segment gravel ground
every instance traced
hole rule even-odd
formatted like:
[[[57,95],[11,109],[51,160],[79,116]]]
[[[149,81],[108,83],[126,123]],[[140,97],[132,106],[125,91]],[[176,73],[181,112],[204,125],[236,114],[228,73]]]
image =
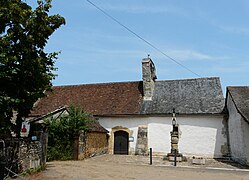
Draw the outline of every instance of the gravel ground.
[[[26,179],[35,179],[40,180],[45,179],[76,180],[121,180],[128,179],[149,180],[153,179],[155,180],[174,179],[172,180],[180,179],[189,180],[187,179],[216,180],[224,179],[227,180],[249,180],[249,169],[228,161],[225,162],[212,160],[207,160],[205,165],[193,165],[188,162],[182,162],[177,164],[177,167],[174,167],[171,162],[164,161],[159,157],[153,157],[153,165],[149,165],[149,158],[142,156],[107,155],[103,155],[80,161],[59,161],[49,162],[47,165],[47,170],[25,178]]]

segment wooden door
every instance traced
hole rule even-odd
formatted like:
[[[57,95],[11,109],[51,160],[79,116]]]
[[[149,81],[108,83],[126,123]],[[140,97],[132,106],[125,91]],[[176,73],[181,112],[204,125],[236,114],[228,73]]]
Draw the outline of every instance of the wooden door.
[[[114,154],[119,154],[128,155],[128,148],[129,140],[128,142],[129,136],[128,138],[128,133],[124,131],[118,131],[114,133]]]

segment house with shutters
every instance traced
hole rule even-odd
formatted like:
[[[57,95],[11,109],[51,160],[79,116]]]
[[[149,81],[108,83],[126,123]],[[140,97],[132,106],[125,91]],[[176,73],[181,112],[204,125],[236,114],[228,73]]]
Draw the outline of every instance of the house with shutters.
[[[229,140],[231,155],[232,159],[241,163],[249,165],[249,138],[248,140],[249,134],[249,86],[236,86],[232,87],[227,87],[226,98],[226,107],[228,111],[229,116],[228,120]]]
[[[176,112],[176,119],[179,126],[180,139],[179,140],[179,152],[186,156],[216,157],[217,158],[229,155],[227,139],[228,130],[226,114],[224,112],[225,101],[223,95],[219,78],[215,77],[190,79],[157,81],[155,65],[149,57],[142,60],[142,81],[89,84],[60,86],[54,86],[51,91],[46,92],[47,96],[39,100],[34,107],[31,114],[32,118],[43,116],[62,107],[72,105],[80,106],[86,111],[90,113],[98,120],[99,124],[109,132],[108,147],[109,154],[148,154],[148,149],[152,147],[154,155],[167,155],[171,149],[171,142],[170,131],[172,131],[172,113],[174,108]]]

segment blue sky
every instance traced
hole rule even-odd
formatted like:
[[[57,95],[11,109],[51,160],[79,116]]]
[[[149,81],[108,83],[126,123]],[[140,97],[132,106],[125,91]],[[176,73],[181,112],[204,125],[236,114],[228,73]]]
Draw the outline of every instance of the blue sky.
[[[216,76],[220,77],[224,92],[226,86],[243,85],[249,85],[249,78],[248,74],[249,66],[249,0],[221,0],[217,1],[211,0],[180,0],[176,1],[162,0],[135,0],[91,0],[91,1],[158,48],[202,77],[211,77]],[[82,84],[106,82],[137,81],[142,79],[141,74],[141,60],[149,54],[154,61],[157,71],[158,80],[168,80],[177,79],[196,78],[195,75],[171,61],[156,50],[152,48],[99,11],[85,0],[76,0],[72,1],[66,0],[53,0],[53,7],[50,14],[58,13],[65,17],[66,21],[66,25],[62,27],[53,34],[50,39],[46,49],[48,52],[55,51],[62,51],[56,63],[58,77],[53,81],[53,85]],[[34,5],[34,0],[27,0],[26,3]]]

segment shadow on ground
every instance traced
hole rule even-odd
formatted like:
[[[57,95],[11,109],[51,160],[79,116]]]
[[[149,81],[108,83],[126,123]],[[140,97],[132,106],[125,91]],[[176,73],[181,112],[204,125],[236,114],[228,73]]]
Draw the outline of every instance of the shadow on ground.
[[[221,163],[226,164],[230,166],[232,166],[236,168],[243,169],[249,169],[249,166],[240,164],[236,162],[229,159],[216,159],[218,158],[214,159],[216,161]]]

